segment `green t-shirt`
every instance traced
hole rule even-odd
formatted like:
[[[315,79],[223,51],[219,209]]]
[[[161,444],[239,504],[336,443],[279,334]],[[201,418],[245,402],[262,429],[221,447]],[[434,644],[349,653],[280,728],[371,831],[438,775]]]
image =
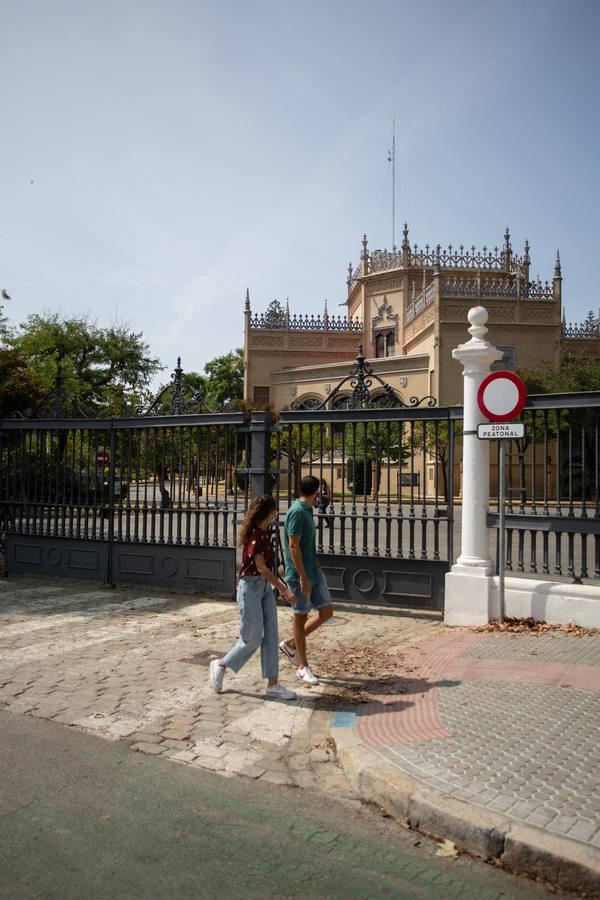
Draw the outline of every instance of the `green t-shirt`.
[[[298,499],[289,507],[284,526],[284,537],[285,580],[299,582],[299,575],[292,560],[289,548],[289,535],[301,536],[300,545],[302,558],[307,577],[311,583],[317,580],[318,570],[316,548],[316,530],[311,507]]]

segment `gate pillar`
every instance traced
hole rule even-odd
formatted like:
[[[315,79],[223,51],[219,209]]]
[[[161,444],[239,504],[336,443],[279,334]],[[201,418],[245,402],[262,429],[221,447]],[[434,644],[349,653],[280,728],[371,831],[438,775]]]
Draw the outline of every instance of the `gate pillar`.
[[[446,577],[444,622],[451,625],[474,625],[487,623],[495,614],[491,608],[492,598],[492,561],[490,557],[487,518],[489,499],[489,443],[477,438],[477,425],[485,420],[477,405],[478,388],[490,371],[491,364],[502,359],[503,353],[484,338],[488,330],[485,326],[489,315],[482,306],[471,308],[468,314],[470,340],[452,351],[453,358],[462,364],[464,381],[464,410],[462,500],[461,554]]]
[[[251,498],[253,499],[259,496],[272,493],[273,483],[273,477],[270,471],[270,440],[273,421],[271,412],[253,411],[251,414],[250,431],[251,436],[250,451]]]

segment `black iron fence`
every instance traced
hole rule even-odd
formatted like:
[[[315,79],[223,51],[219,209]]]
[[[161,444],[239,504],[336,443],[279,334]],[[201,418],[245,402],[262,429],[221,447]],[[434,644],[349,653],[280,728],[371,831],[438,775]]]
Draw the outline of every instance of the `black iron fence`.
[[[462,408],[382,408],[285,411],[275,421],[269,412],[173,415],[104,420],[87,419],[5,420],[0,423],[0,533],[6,541],[6,570],[198,588],[229,593],[235,584],[237,529],[253,495],[274,493],[282,520],[305,474],[316,475],[323,490],[316,514],[318,550],[335,595],[416,607],[442,608],[444,577],[459,552]],[[599,418],[600,394],[532,397],[525,412],[526,440],[512,443],[507,462],[507,568],[515,573],[593,581],[600,578]],[[491,488],[495,494],[498,472],[492,447]],[[492,502],[488,525],[497,529],[497,509]]]
[[[600,392],[531,396],[521,418],[525,425],[525,440],[511,441],[506,459],[507,502],[506,507],[506,567],[508,571],[543,576],[566,576],[577,583],[587,579],[600,579]],[[498,529],[497,495],[487,523]]]
[[[229,413],[104,420],[3,420],[0,430],[0,509],[6,540],[6,569],[46,572],[95,578],[110,582],[118,579],[194,585],[203,561],[211,583],[229,583],[223,556],[211,573],[210,557],[197,556],[196,563],[179,548],[234,548],[238,517],[246,510],[251,486],[245,468],[250,451],[250,431],[242,413]]]

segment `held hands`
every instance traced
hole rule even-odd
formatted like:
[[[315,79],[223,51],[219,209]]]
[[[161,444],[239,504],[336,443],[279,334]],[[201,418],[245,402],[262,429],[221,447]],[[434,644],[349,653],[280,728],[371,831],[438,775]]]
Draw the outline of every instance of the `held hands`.
[[[292,605],[296,600],[295,594],[293,592],[282,579],[279,579],[278,589],[280,594],[283,598],[288,604]]]
[[[300,586],[302,594],[307,598],[305,599],[310,599],[312,587],[310,581],[306,578],[300,577]]]

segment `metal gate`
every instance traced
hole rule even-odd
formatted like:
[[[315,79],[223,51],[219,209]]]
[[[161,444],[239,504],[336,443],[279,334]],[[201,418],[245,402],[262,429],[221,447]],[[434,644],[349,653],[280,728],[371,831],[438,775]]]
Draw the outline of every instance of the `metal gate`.
[[[282,513],[297,495],[300,478],[311,473],[324,483],[331,501],[326,510],[317,510],[317,550],[333,596],[363,603],[373,602],[413,609],[443,610],[445,576],[453,561],[455,446],[462,418],[462,408],[395,408],[298,410],[281,413],[275,435],[275,493]]]
[[[301,476],[310,473],[328,482],[332,500],[327,511],[317,510],[318,553],[334,597],[423,609],[443,609],[444,577],[453,559],[454,433],[460,409],[383,409],[290,411],[281,414],[276,425],[268,412],[207,414],[101,419],[4,420],[0,424],[0,506],[5,538],[5,572],[79,577],[107,583],[124,582],[215,592],[232,596],[236,582],[236,531],[252,496],[274,492],[282,518],[296,495]]]
[[[248,469],[251,436],[243,413],[179,415],[102,420],[91,419],[5,420],[0,423],[0,507],[5,543],[5,571],[84,578],[108,583],[127,582],[232,594],[235,586],[236,562],[235,535],[239,518],[246,510],[251,487]]]

